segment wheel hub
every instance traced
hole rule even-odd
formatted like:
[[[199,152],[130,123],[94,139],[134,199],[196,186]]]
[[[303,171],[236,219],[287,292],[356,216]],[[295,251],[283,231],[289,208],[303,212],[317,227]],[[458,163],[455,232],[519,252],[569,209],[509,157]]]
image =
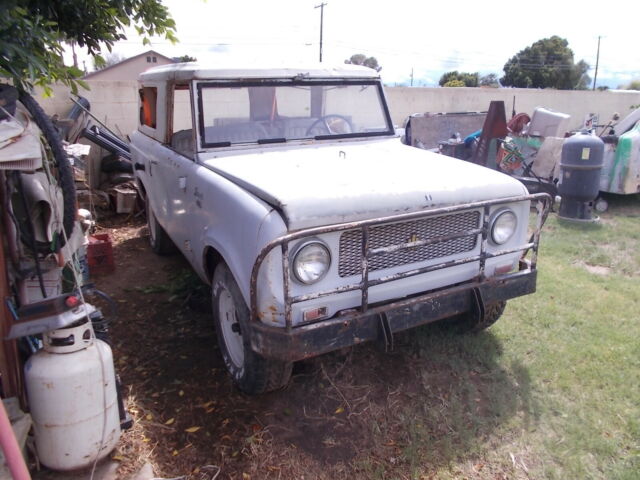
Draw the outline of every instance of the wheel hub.
[[[244,347],[242,335],[239,322],[237,320],[235,305],[230,293],[226,289],[220,292],[218,311],[223,338],[226,349],[231,361],[236,368],[241,368],[244,363]]]

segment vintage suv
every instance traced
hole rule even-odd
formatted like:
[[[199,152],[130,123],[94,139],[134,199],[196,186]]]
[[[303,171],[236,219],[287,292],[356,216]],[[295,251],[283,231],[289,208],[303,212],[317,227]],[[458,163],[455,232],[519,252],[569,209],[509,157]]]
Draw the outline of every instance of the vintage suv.
[[[349,65],[272,69],[211,69],[192,64],[176,64],[149,69],[140,76],[140,124],[130,143],[138,183],[145,196],[151,246],[158,254],[167,253],[177,246],[203,280],[211,284],[215,325],[223,360],[241,391],[258,394],[285,385],[293,362],[377,338],[390,347],[396,332],[446,318],[465,330],[482,330],[500,318],[507,299],[535,292],[536,280],[535,264],[540,229],[548,208],[548,195],[530,195],[519,181],[492,170],[404,145],[394,131],[379,75],[371,69]],[[538,206],[538,222],[529,238],[529,217],[532,200]]]

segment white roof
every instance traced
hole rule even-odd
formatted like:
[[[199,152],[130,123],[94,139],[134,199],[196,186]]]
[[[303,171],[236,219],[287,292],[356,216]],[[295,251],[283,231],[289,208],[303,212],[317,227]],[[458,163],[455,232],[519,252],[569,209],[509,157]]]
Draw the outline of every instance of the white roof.
[[[138,79],[142,81],[161,81],[174,80],[181,81],[213,79],[235,80],[269,78],[280,79],[287,78],[304,77],[328,79],[349,78],[380,79],[378,72],[367,67],[347,64],[332,66],[320,63],[279,67],[235,66],[224,66],[216,67],[194,63],[178,63],[155,67],[143,72]]]

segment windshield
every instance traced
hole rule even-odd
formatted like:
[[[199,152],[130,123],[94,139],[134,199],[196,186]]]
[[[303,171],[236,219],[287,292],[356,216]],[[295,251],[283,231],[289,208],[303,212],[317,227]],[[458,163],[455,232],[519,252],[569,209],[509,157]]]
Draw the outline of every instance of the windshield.
[[[203,148],[252,143],[276,143],[309,138],[324,139],[387,135],[393,133],[379,83],[374,81],[347,82],[343,81],[281,81],[254,83],[201,83],[198,87],[199,92],[200,130]]]

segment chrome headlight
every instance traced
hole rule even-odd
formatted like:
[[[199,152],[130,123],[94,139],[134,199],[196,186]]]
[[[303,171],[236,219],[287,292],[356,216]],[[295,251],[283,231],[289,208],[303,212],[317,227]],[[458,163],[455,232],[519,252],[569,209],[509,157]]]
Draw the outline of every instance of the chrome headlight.
[[[507,242],[515,233],[517,226],[517,218],[514,212],[510,210],[503,210],[494,217],[491,227],[491,239],[496,244],[501,245]]]
[[[312,241],[304,243],[298,248],[293,257],[293,272],[296,279],[302,283],[307,285],[312,284],[322,279],[327,272],[331,262],[331,258],[329,250],[325,245],[317,241]]]

